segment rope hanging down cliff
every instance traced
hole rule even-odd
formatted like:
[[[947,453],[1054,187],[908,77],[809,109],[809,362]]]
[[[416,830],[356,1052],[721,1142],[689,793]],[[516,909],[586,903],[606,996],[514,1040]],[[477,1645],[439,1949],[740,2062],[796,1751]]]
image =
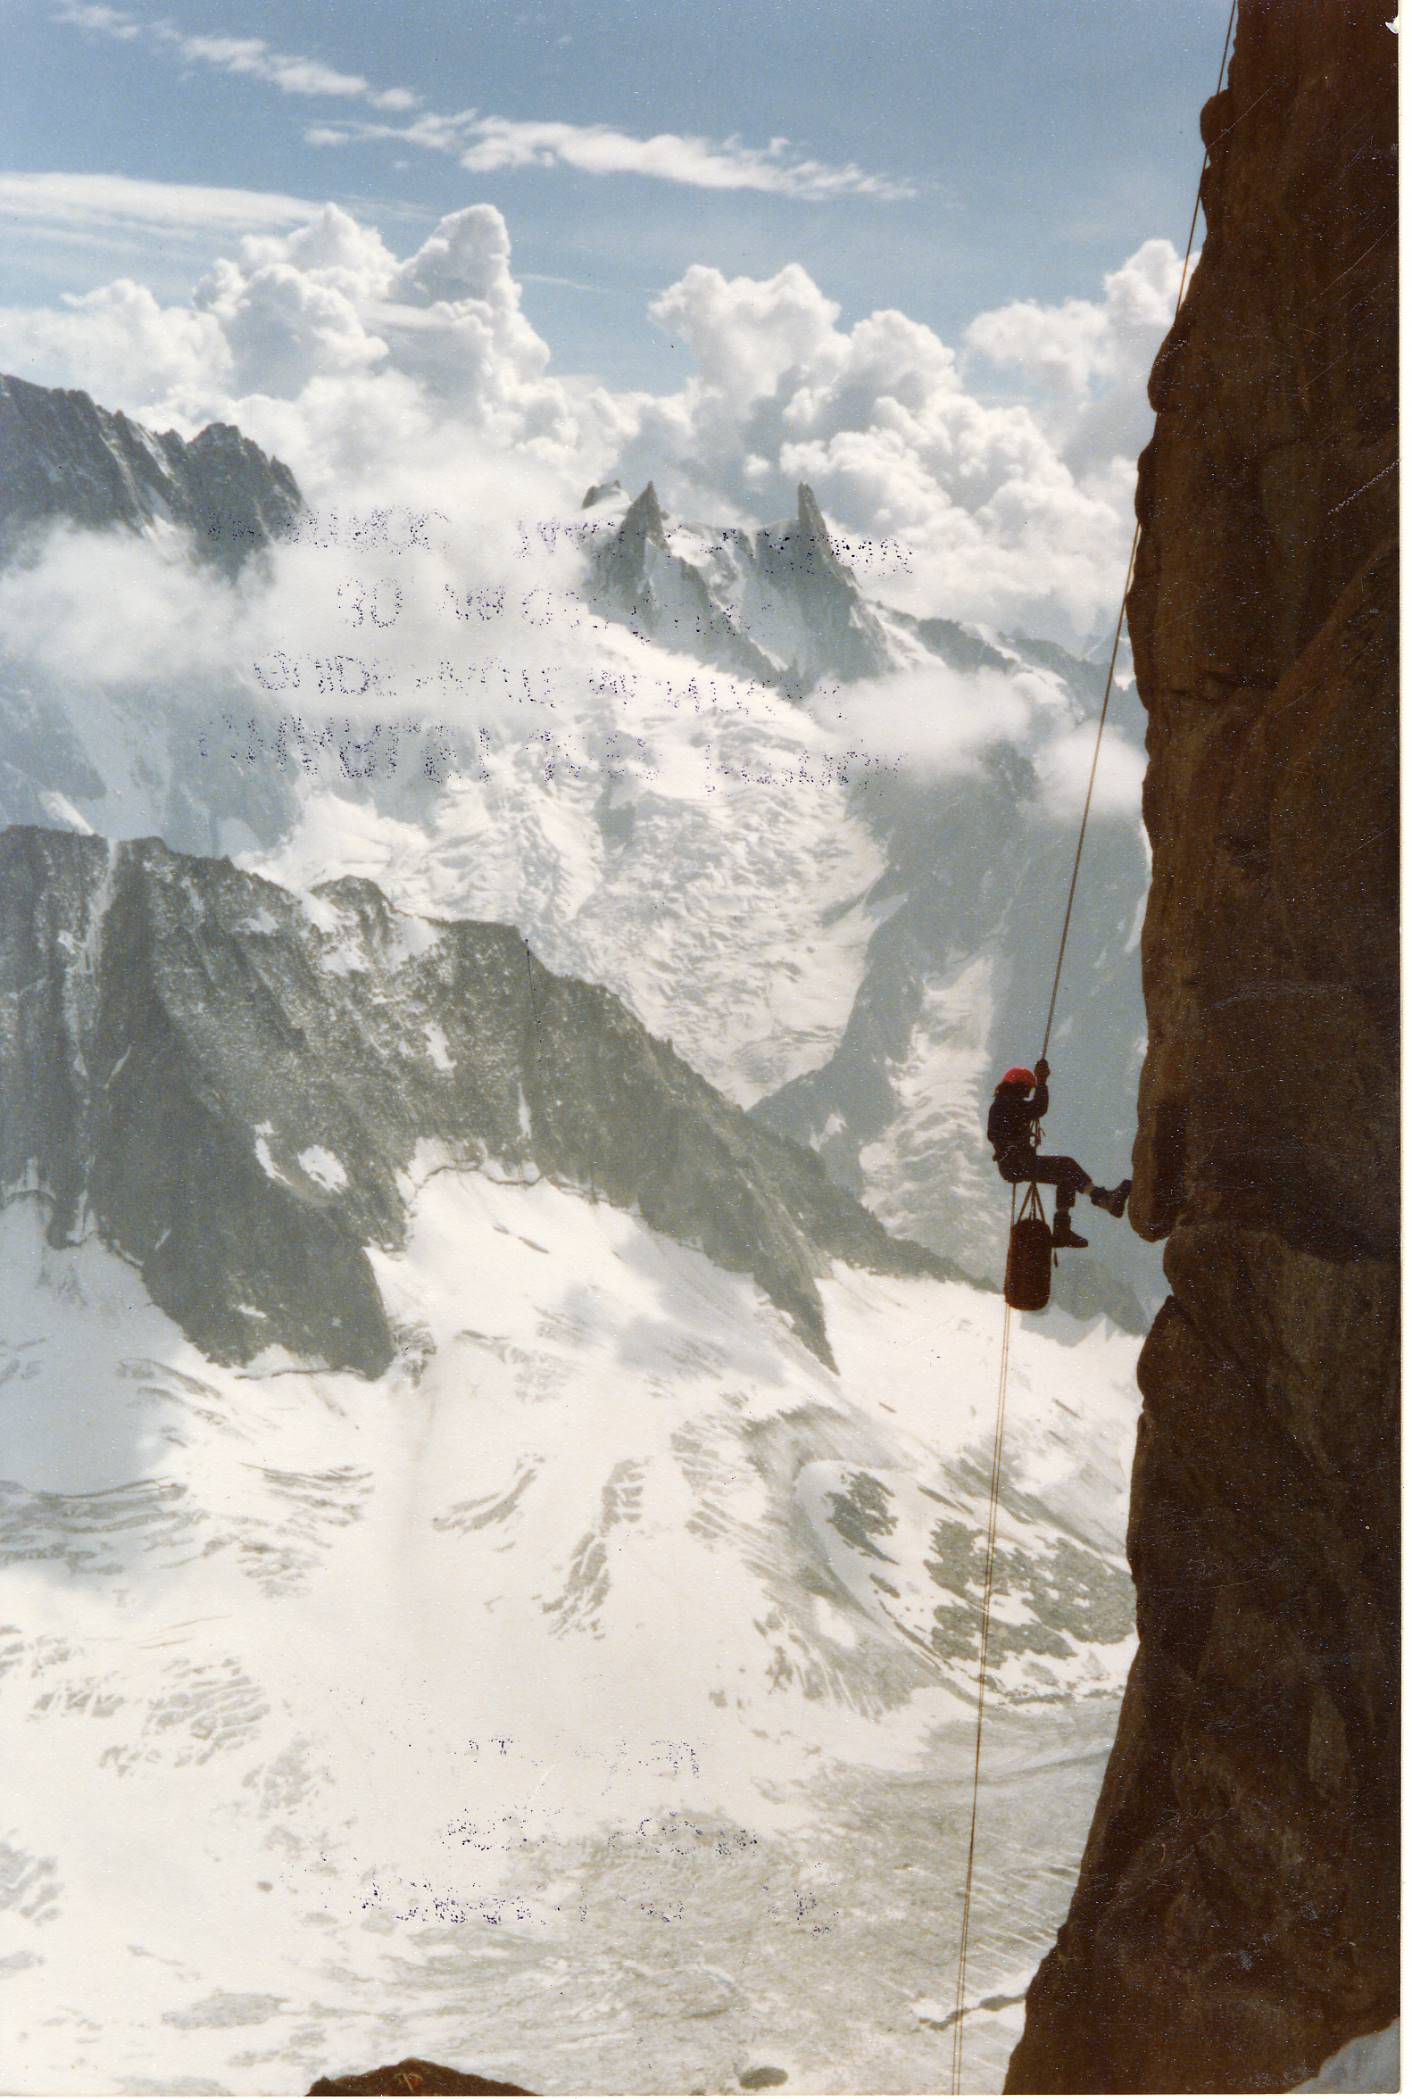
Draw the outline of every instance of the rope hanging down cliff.
[[[1012,1308],[1006,1302],[1003,1317],[996,1412],[988,1492],[988,1510],[979,1639],[977,1698],[969,1830],[952,2028],[951,2093],[963,2091],[965,1998],[972,1915],[986,1690],[1012,1322]],[[1093,797],[1099,757],[1115,679],[1117,661],[1140,535],[1140,525],[1135,524],[1129,551],[1062,924],[1043,1037],[1041,1059],[1047,1058]],[[1204,153],[1190,221],[1174,315],[1180,311],[1188,280],[1200,208],[1201,186],[1209,161],[1209,146]],[[1219,94],[1224,83],[1238,1],[1231,0],[1215,90]],[[1010,1223],[1015,1223],[1016,1193],[1012,1187]],[[1025,1199],[1038,1205],[1037,1189]]]

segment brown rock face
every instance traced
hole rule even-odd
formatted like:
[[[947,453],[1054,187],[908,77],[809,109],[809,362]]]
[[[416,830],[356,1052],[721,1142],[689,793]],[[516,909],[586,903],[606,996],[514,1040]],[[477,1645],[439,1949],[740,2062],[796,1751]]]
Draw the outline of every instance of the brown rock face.
[[[1151,1039],[1140,1099],[1133,1220],[1146,1237],[1166,1237],[1170,1295],[1146,1344],[1129,1535],[1141,1644],[1069,1919],[1033,1985],[1007,2088],[1014,2092],[1283,2090],[1310,2076],[1337,2047],[1397,2015],[1397,1387],[1396,42],[1373,0],[1242,0],[1229,87],[1205,109],[1207,242],[1191,291],[1152,375],[1157,426],[1139,476],[1142,547],[1129,610],[1139,686],[1150,716],[1145,811],[1155,862],[1142,954]]]
[[[384,2066],[373,2071],[317,2080],[310,2088],[310,2099],[315,2095],[397,2095],[400,2099],[423,2094],[423,2099],[432,2099],[432,2095],[517,2095],[517,2099],[530,2099],[523,2087],[489,2080],[417,2058],[407,2058],[396,2065]]]

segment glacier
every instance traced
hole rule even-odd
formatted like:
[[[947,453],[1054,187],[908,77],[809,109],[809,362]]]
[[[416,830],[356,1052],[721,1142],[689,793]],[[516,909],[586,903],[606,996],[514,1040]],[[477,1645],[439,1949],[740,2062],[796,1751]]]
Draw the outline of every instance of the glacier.
[[[602,1202],[427,1163],[405,1252],[376,1260],[403,1341],[381,1379],[311,1370],[275,1348],[243,1368],[213,1364],[146,1297],[128,1265],[96,1242],[49,1247],[35,1197],[0,1212],[6,1465],[6,1765],[23,1820],[6,1831],[8,2020],[0,2057],[10,2089],[267,2092],[413,2048],[547,2091],[722,2089],[762,2057],[809,2091],[934,2089],[959,1925],[979,1582],[970,1541],[981,1522],[1000,1327],[998,1304],[963,1284],[837,1268],[823,1289],[838,1371],[826,1371],[754,1287]],[[979,2002],[1017,1998],[1066,1903],[1133,1642],[1120,1540],[1136,1343],[1111,1329],[1084,1346],[1028,1321],[1014,1348],[997,1648],[971,1972]],[[992,2089],[1019,2027],[1014,2001],[972,2016],[967,2064]]]

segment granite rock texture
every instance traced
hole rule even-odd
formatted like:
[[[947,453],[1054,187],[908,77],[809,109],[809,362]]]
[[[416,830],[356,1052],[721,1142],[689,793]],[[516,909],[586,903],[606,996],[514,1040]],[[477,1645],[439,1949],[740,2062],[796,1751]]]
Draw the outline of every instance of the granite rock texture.
[[[1006,2089],[1019,2092],[1279,2091],[1308,2078],[1339,2046],[1395,2017],[1397,1985],[1397,945],[1396,42],[1371,0],[1242,0],[1228,86],[1203,111],[1207,240],[1189,295],[1151,377],[1157,429],[1140,471],[1141,550],[1129,610],[1138,684],[1150,718],[1145,813],[1155,860],[1142,954],[1150,1037],[1140,1096],[1132,1219],[1146,1238],[1166,1238],[1167,1298],[1139,1363],[1143,1403],[1128,1529],[1141,1643],[1070,1915],[1033,1985]]]

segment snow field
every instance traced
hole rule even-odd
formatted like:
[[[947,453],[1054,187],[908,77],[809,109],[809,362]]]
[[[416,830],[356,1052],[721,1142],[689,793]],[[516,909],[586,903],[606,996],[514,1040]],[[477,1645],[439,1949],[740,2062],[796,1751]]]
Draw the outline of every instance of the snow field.
[[[396,2039],[557,2089],[663,2089],[663,2077],[730,2076],[761,2018],[813,2089],[852,2088],[865,2067],[915,2090],[936,2036],[879,1978],[898,1959],[928,1974],[955,1928],[934,1814],[950,1829],[965,1761],[966,1667],[927,1650],[926,1518],[937,1508],[970,1523],[993,1399],[1000,1305],[965,1287],[839,1272],[823,1288],[840,1374],[825,1372],[755,1289],[622,1214],[555,1187],[443,1172],[429,1160],[406,1252],[374,1258],[404,1345],[378,1383],[306,1370],[276,1353],[245,1370],[211,1365],[146,1300],[132,1271],[96,1245],[48,1249],[33,1200],[3,1212],[9,1766],[24,1819],[6,1832],[12,2017],[0,2056],[10,2089],[299,2089],[334,2060],[380,2060]],[[1041,1553],[1069,1532],[1107,1553],[1117,1537],[1133,1343],[1019,1332],[1012,1395],[1015,1537]],[[1081,1646],[1047,1687],[1053,1656],[1007,1658],[1007,1689],[1043,1699],[1046,1735],[1080,1729],[1084,1787],[1111,1716],[1106,1698],[1075,1721],[1069,1694],[1118,1680],[1125,1647]],[[860,1479],[894,1520],[879,1568],[837,1527],[825,1489],[856,1497]],[[997,1780],[1022,1787],[1037,1758],[1033,1729],[1020,1713],[995,1739]],[[676,1995],[704,1992],[717,2011],[663,2012],[663,1933]],[[500,1998],[467,1980],[487,1965],[516,1979]],[[706,2070],[680,2067],[709,2018]],[[894,1952],[864,1943],[885,1912]]]

